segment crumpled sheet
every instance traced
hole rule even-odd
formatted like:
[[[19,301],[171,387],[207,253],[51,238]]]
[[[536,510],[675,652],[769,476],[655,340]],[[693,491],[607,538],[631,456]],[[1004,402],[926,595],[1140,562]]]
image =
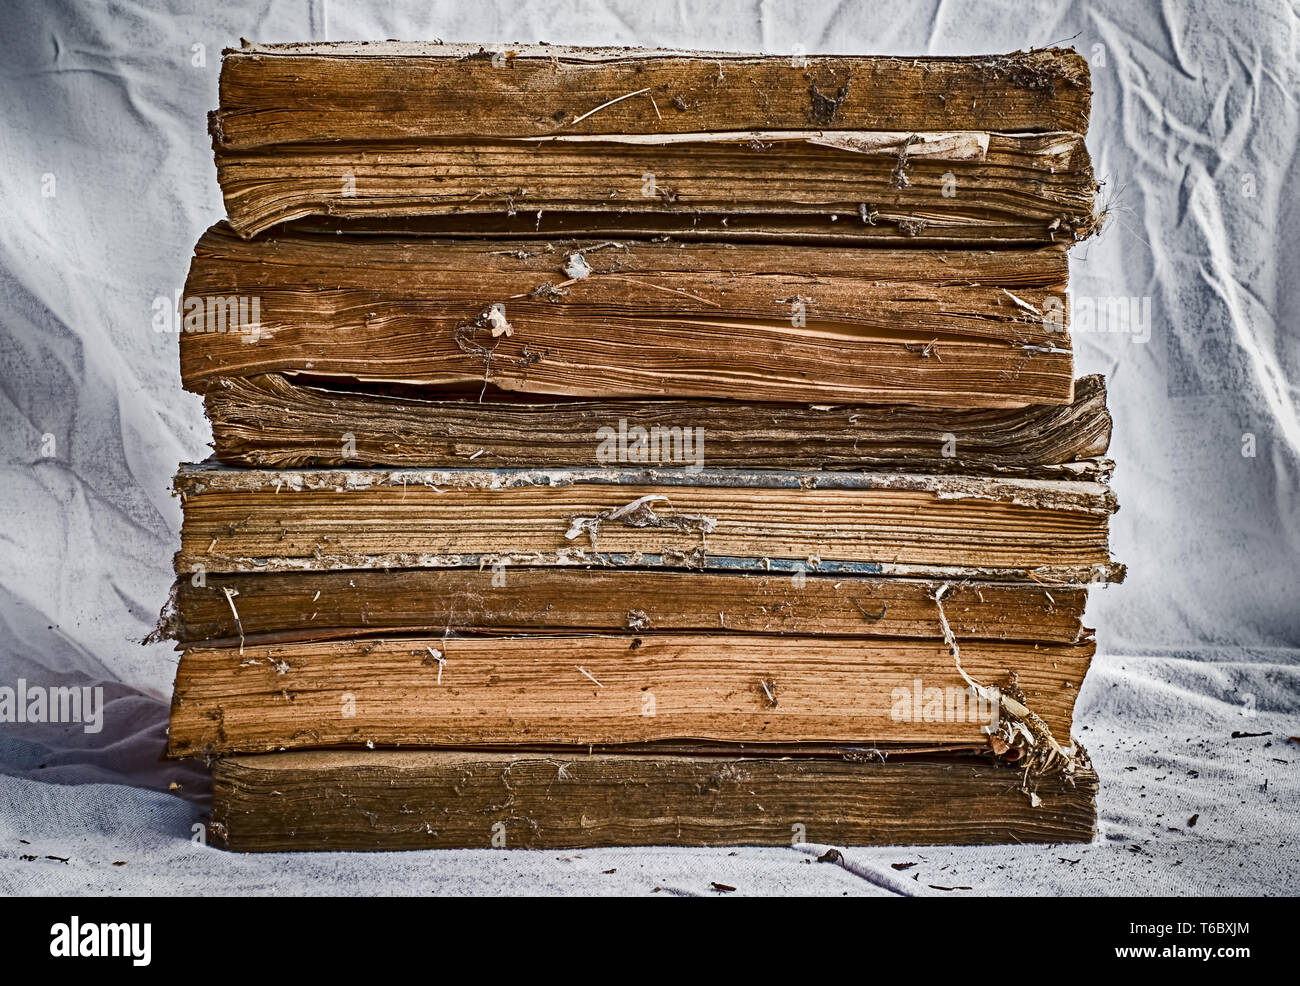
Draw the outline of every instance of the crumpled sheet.
[[[4,5],[0,146],[0,684],[103,685],[106,699],[104,731],[0,723],[0,891],[12,893],[640,893],[708,893],[712,880],[755,894],[1221,894],[1294,892],[1300,871],[1300,685],[1300,610],[1297,606],[1300,334],[1300,162],[1297,158],[1300,16],[1285,3],[916,3],[785,2],[652,4],[488,1],[473,3],[118,3],[101,7],[59,1]],[[1090,846],[848,850],[843,864],[813,862],[823,846],[730,850],[472,851],[410,854],[233,856],[190,841],[207,805],[206,769],[160,758],[176,654],[166,645],[140,646],[168,592],[180,514],[168,488],[177,462],[204,458],[210,436],[198,398],[180,391],[175,336],[153,331],[152,302],[181,288],[195,239],[221,212],[204,117],[215,104],[220,49],[243,36],[262,41],[396,38],[667,46],[767,52],[961,54],[1070,42],[1093,62],[1094,106],[1088,141],[1109,211],[1106,232],[1071,255],[1076,310],[1098,298],[1151,298],[1150,322],[1075,333],[1079,373],[1106,372],[1116,424],[1114,554],[1129,565],[1129,582],[1093,594],[1100,655],[1079,696],[1078,733],[1101,772],[1100,837]]]

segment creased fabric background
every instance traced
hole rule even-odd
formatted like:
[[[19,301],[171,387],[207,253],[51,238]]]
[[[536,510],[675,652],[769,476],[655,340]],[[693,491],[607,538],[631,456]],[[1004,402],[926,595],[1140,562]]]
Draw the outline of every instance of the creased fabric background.
[[[712,880],[752,893],[1293,893],[1300,880],[1300,706],[1300,608],[1297,604],[1300,321],[1300,8],[1284,2],[817,2],[474,2],[54,2],[0,7],[5,52],[0,71],[0,684],[104,685],[107,703],[102,734],[76,727],[0,724],[0,892],[299,893],[706,892]],[[222,213],[205,123],[215,103],[221,50],[244,37],[259,41],[385,39],[634,45],[766,52],[968,54],[1072,42],[1093,64],[1094,105],[1088,142],[1109,211],[1106,232],[1071,255],[1074,299],[1150,298],[1150,332],[1075,331],[1079,371],[1108,375],[1120,511],[1113,523],[1113,552],[1129,565],[1129,582],[1093,594],[1101,653],[1080,695],[1077,728],[1102,773],[1101,836],[1092,846],[851,850],[841,865],[814,863],[819,847],[738,851],[634,850],[237,857],[190,842],[191,827],[205,815],[206,771],[160,760],[175,656],[167,645],[141,646],[168,591],[180,513],[168,487],[178,461],[205,458],[210,435],[198,399],[179,388],[176,336],[153,331],[151,303],[180,289],[197,236]]]

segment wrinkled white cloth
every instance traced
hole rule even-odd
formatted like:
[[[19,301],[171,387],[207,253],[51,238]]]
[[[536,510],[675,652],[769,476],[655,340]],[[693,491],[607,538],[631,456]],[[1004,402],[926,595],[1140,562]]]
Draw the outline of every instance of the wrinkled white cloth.
[[[101,6],[57,0],[0,7],[7,51],[0,74],[0,682],[104,686],[104,731],[0,723],[0,891],[24,893],[504,893],[707,893],[712,880],[752,893],[1237,893],[1294,891],[1298,873],[1297,711],[1300,418],[1296,408],[1300,306],[1299,15],[1285,3],[992,3],[976,0],[889,4],[764,0],[746,3],[533,2],[253,3],[124,2]],[[632,850],[238,857],[190,843],[191,826],[204,815],[205,769],[160,759],[175,655],[166,645],[141,646],[168,591],[180,520],[169,482],[178,461],[205,458],[209,433],[198,398],[180,390],[175,336],[153,331],[153,302],[181,288],[195,240],[222,212],[205,124],[215,103],[220,50],[243,37],[261,41],[392,38],[637,45],[794,53],[962,54],[1071,42],[1092,62],[1095,98],[1088,142],[1109,208],[1107,231],[1071,254],[1079,372],[1106,372],[1116,425],[1114,553],[1131,567],[1128,584],[1099,591],[1089,610],[1103,651],[1080,694],[1079,733],[1102,772],[1101,837],[1092,846],[850,850],[844,866],[811,862],[815,848],[737,851]],[[1137,318],[1122,322],[1107,299],[1122,299]]]

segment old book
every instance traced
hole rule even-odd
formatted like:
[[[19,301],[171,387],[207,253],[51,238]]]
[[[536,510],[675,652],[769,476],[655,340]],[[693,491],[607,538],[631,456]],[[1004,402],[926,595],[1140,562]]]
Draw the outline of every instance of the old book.
[[[1083,582],[1119,579],[1123,571],[1110,560],[1106,531],[1116,502],[1109,488],[1094,482],[887,473],[700,470],[238,470],[214,465],[182,467],[174,482],[184,508],[177,574],[366,568],[588,565],[830,573]]]
[[[213,430],[214,458],[233,466],[272,467],[384,465],[445,468],[469,465],[518,468],[590,467],[619,462],[735,468],[839,469],[882,468],[936,472],[954,471],[1051,477],[1104,478],[1111,427],[1103,379],[1097,374],[1076,381],[1070,405],[1035,405],[1018,409],[930,409],[900,405],[778,405],[736,401],[674,400],[448,400],[416,388],[346,385],[328,379],[269,374],[218,378],[205,392],[205,407]]]
[[[1082,136],[1073,133],[1021,134],[948,132],[754,131],[670,136],[624,135],[529,138],[460,138],[422,143],[343,143],[309,144],[218,154],[217,169],[231,226],[242,236],[254,236],[279,224],[314,215],[334,219],[435,216],[473,232],[477,216],[562,213],[596,213],[631,217],[633,231],[641,215],[675,216],[668,233],[687,226],[695,216],[710,217],[725,230],[732,216],[761,227],[764,216],[780,216],[786,235],[820,235],[847,241],[932,244],[1003,245],[1075,242],[1094,232],[1097,185]]]
[[[1037,804],[1022,789],[1019,771],[977,758],[892,757],[880,763],[804,757],[731,757],[440,752],[351,751],[290,753],[220,758],[214,766],[212,833],[215,843],[234,851],[385,850],[480,847],[558,849],[624,845],[790,845],[801,841],[839,845],[1036,843],[1087,842],[1095,836],[1097,776],[1090,766],[1041,776],[1033,783]]]
[[[775,244],[579,243],[451,241],[417,237],[350,237],[297,232],[246,242],[219,224],[199,241],[187,282],[180,348],[183,383],[201,394],[220,378],[281,371],[467,389],[477,399],[488,390],[589,397],[690,397],[819,403],[888,402],[967,408],[1071,403],[1073,378],[1066,306],[1067,255],[1056,249],[980,251],[817,249]]]
[[[782,216],[811,231],[853,238],[1038,242],[1084,237],[1092,230],[1095,184],[1081,135],[1086,129],[1089,92],[1087,65],[1076,53],[1050,51],[977,59],[817,58],[804,67],[789,59],[547,48],[518,49],[495,58],[482,49],[421,45],[351,46],[258,46],[226,53],[219,109],[211,120],[218,174],[232,225],[244,236],[299,217],[445,216],[459,223],[496,214],[598,213],[728,217]]]
[[[334,746],[402,747],[618,744],[677,739],[780,743],[924,743],[964,746],[986,742],[986,727],[995,726],[1000,709],[971,692],[946,642],[798,636],[737,635],[717,633],[424,637],[185,649],[177,670],[169,731],[169,752],[176,756]],[[1073,703],[1095,649],[1091,640],[1069,646],[965,641],[959,645],[963,672],[985,687],[1011,688],[1063,744],[1069,740]]]
[[[717,52],[504,45],[490,50],[476,45],[404,42],[245,44],[225,51],[220,78],[220,109],[211,116],[213,138],[221,150],[247,150],[282,144],[368,139],[389,141],[493,134],[512,137],[620,133],[690,133],[772,129],[926,130],[1087,131],[1090,101],[1089,63],[1074,50],[1053,48],[999,55],[950,57],[809,56],[805,59]]]
[[[865,576],[519,566],[508,569],[414,569],[208,574],[198,583],[190,576],[176,580],[166,632],[182,643],[215,646],[409,634],[432,636],[445,632],[710,632],[943,639],[935,599],[942,582]],[[950,589],[943,604],[953,630],[961,640],[1076,643],[1088,634],[1082,623],[1087,589],[1075,586],[1045,586],[1026,583],[965,582]]]

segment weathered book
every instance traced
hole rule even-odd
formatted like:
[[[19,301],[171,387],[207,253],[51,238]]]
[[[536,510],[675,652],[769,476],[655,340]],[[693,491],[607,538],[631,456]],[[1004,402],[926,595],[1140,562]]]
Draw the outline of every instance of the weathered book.
[[[220,80],[220,109],[212,115],[213,136],[223,150],[249,150],[273,145],[357,139],[392,140],[473,136],[539,137],[555,134],[655,133],[662,134],[772,129],[932,130],[1087,131],[1090,102],[1089,65],[1075,50],[1051,48],[993,56],[895,57],[810,55],[806,58],[644,49],[506,45],[490,50],[477,45],[390,42],[251,44],[225,51]],[[599,116],[586,111],[601,105]]]
[[[1095,836],[1097,776],[1086,762],[1071,772],[1045,773],[1033,782],[1034,799],[1024,792],[1019,771],[974,757],[892,756],[882,762],[799,756],[712,757],[623,754],[350,751],[290,753],[222,758],[215,763],[211,834],[216,844],[235,851],[404,850],[435,848],[582,848],[629,845],[685,846],[826,844],[839,845],[1048,843],[1088,842]]]
[[[931,409],[902,405],[797,405],[713,400],[450,400],[417,388],[345,385],[335,380],[276,374],[218,378],[205,392],[205,407],[214,434],[214,457],[225,464],[250,467],[363,466],[555,468],[600,466],[616,462],[737,468],[838,469],[877,468],[941,473],[949,471],[1051,477],[1104,478],[1111,427],[1103,378],[1096,374],[1075,381],[1073,402],[1067,405],[1035,405],[1018,409]]]
[[[182,380],[187,388],[202,394],[216,379],[278,371],[466,389],[477,399],[486,389],[588,397],[691,397],[823,403],[898,402],[956,407],[999,407],[1072,401],[1073,379],[1066,306],[1067,258],[1061,250],[877,250],[766,244],[580,243],[452,241],[415,237],[351,237],[298,233],[244,242],[220,224],[199,240],[186,285],[180,347]]]
[[[174,483],[184,505],[180,550],[174,559],[177,574],[303,570],[536,566],[581,566],[807,572],[1077,583],[1116,580],[1123,572],[1108,556],[1108,520],[1117,505],[1110,489],[1097,482],[871,472],[820,472],[663,469],[549,470],[243,470],[213,465],[183,466]]]
[[[1005,713],[1000,704],[967,682],[1013,694],[1061,744],[1068,743],[1074,702],[1095,649],[1092,641],[1055,645],[961,641],[958,658],[944,640],[886,640],[840,637],[702,633],[578,635],[550,633],[523,636],[432,636],[231,647],[187,647],[175,679],[168,751],[177,756],[341,746],[414,747],[623,744],[687,739],[732,743],[928,743],[939,747],[985,745]]]
[[[682,231],[704,216],[724,232],[733,217],[745,228],[779,216],[785,236],[803,233],[886,240],[1068,242],[1092,231],[1095,184],[1084,143],[1090,94],[1087,63],[1074,52],[1049,50],[979,58],[782,58],[696,53],[533,47],[492,52],[458,45],[255,45],[225,53],[219,109],[211,119],[218,174],[231,223],[244,236],[301,217],[439,217],[472,231],[476,217],[571,214],[608,226],[611,218],[673,217]]]
[[[333,142],[218,153],[217,168],[230,223],[241,236],[254,236],[286,221],[323,215],[335,220],[433,216],[462,233],[481,233],[478,216],[578,214],[576,232],[593,233],[622,218],[629,236],[692,231],[699,216],[725,236],[733,217],[743,220],[737,239],[770,215],[781,221],[772,231],[790,239],[811,236],[847,241],[982,244],[1072,243],[1093,233],[1096,184],[1083,137],[1078,134],[815,131],[759,131],[677,135],[557,136],[542,138],[460,138],[422,143]],[[640,225],[642,216],[674,219]]]
[[[943,639],[935,598],[943,583],[926,580],[844,575],[516,566],[510,569],[442,568],[217,574],[178,577],[161,636],[212,647],[385,636],[517,632],[656,633],[667,632],[847,636],[854,637]],[[946,593],[944,606],[953,630],[960,640],[1078,643],[1090,633],[1082,624],[1087,592],[1085,587],[985,581],[960,583]]]

